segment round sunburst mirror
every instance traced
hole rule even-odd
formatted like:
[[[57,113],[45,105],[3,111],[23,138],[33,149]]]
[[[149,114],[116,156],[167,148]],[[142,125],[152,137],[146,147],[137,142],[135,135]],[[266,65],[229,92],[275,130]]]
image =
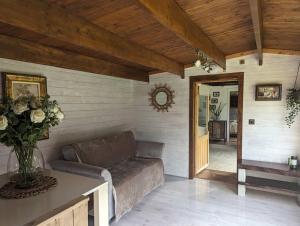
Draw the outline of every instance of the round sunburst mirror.
[[[150,106],[154,106],[152,107],[159,112],[164,112],[169,110],[175,102],[174,101],[174,91],[166,84],[156,84],[151,90],[149,93],[150,99],[149,97],[150,105]]]

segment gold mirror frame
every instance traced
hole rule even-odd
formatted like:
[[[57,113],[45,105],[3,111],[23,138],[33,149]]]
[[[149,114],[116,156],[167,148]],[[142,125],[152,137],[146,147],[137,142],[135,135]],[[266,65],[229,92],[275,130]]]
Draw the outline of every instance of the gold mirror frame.
[[[39,75],[23,74],[16,73],[2,72],[3,86],[3,97],[9,97],[13,99],[14,99],[13,90],[13,86],[14,82],[29,84],[39,84],[39,94],[38,98],[47,96],[47,78],[44,76]],[[40,140],[49,139],[49,129],[46,129],[43,136]]]
[[[149,93],[150,99],[149,97],[150,106],[153,106],[153,110],[154,109],[158,112],[167,112],[169,111],[169,107],[170,109],[174,103],[175,104],[174,100],[175,96],[174,94],[175,92],[166,84],[155,84],[154,86]],[[166,103],[162,105],[157,102],[156,97],[160,92],[162,92],[166,94],[167,98]]]

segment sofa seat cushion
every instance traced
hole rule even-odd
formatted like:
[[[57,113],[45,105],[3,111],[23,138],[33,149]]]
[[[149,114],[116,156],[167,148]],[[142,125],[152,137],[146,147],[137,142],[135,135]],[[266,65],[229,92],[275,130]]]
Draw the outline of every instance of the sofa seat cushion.
[[[164,174],[163,163],[161,159],[152,159],[134,158],[127,161],[124,161],[109,168],[109,170],[112,176],[112,180],[115,190],[115,200],[116,198],[115,207],[115,214],[117,221],[121,217],[126,213],[131,210],[134,205],[142,200],[144,196],[151,192],[151,191],[164,183]]]

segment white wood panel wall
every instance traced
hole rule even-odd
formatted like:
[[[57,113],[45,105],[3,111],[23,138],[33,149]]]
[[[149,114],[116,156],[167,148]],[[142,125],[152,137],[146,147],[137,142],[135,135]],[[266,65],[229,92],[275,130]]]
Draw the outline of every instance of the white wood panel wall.
[[[66,116],[65,120],[57,127],[50,130],[50,140],[39,141],[39,148],[42,151],[47,162],[58,157],[59,149],[62,145],[70,143],[77,140],[82,140],[92,138],[99,135],[132,128],[132,119],[133,81],[82,72],[69,70],[53,67],[27,63],[4,59],[0,59],[0,72],[13,72],[33,74],[39,74],[47,77],[48,87],[48,92],[52,98],[57,100],[61,106]],[[0,174],[5,172],[8,153],[9,149],[0,144]],[[0,83],[0,93],[2,96],[2,86]]]
[[[300,57],[268,54],[264,54],[264,65],[259,67],[255,55],[240,57],[246,60],[244,65],[239,65],[239,58],[228,60],[226,72],[245,72],[245,77],[244,90],[243,157],[248,159],[281,162],[286,162],[289,155],[296,155],[300,156],[300,115],[296,122],[290,130],[284,123],[285,111],[285,102],[286,90],[292,87],[295,79],[298,64]],[[166,73],[151,76],[149,85],[136,82],[134,95],[135,97],[134,103],[136,111],[135,124],[137,135],[140,139],[158,141],[166,143],[165,153],[163,157],[166,173],[186,177],[188,176],[188,170],[189,146],[188,131],[189,91],[189,78],[182,79],[177,76]],[[175,104],[168,114],[154,111],[151,106],[148,106],[148,93],[153,85],[157,83],[168,83],[175,91]],[[276,102],[255,102],[255,85],[262,83],[281,83],[283,86],[283,100]],[[191,68],[186,71],[188,76],[195,75],[206,74],[204,72],[196,68]],[[248,125],[248,119],[256,119],[256,123],[254,126]],[[212,73],[223,73],[220,71],[216,70]]]
[[[135,128],[137,138],[147,140],[158,141],[166,143],[163,157],[166,173],[184,177],[188,177],[189,141],[188,127],[189,101],[189,78],[182,79],[177,76],[166,73],[151,76],[150,84],[75,71],[4,59],[0,59],[0,71],[10,71],[24,73],[40,74],[48,77],[48,91],[51,96],[59,101],[66,114],[66,119],[61,125],[51,130],[49,140],[41,141],[39,145],[45,156],[47,161],[58,157],[60,147],[64,144],[95,137],[99,135],[122,130]],[[285,111],[285,97],[287,88],[292,87],[296,74],[297,67],[300,57],[268,54],[264,54],[264,66],[258,66],[257,61],[254,55],[242,57],[246,61],[244,65],[239,65],[239,59],[232,59],[227,62],[227,72],[245,72],[244,103],[244,112],[243,157],[250,159],[281,162],[286,162],[288,156],[294,154],[300,155],[300,121],[299,117],[291,129],[287,128],[284,121]],[[175,91],[175,104],[169,113],[156,112],[148,103],[148,92],[155,83],[168,83]],[[254,98],[255,85],[261,83],[283,83],[283,100],[278,102],[256,102]],[[0,173],[4,172],[8,154],[8,149],[0,145]],[[196,68],[191,68],[186,70],[186,76],[207,74]],[[255,126],[248,125],[248,119],[253,118],[257,121]],[[214,73],[221,72],[216,69]]]

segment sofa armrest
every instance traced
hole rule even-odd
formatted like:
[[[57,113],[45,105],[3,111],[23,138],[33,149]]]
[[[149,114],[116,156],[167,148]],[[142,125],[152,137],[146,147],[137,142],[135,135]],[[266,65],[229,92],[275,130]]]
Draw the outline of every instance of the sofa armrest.
[[[81,163],[69,161],[60,160],[56,160],[52,162],[51,161],[50,166],[55,170],[71,173],[92,178],[99,179],[105,178],[104,179],[107,183],[108,181],[108,195],[109,219],[112,219],[115,214],[115,208],[113,190],[112,178],[110,173],[107,169],[100,167]]]
[[[137,141],[137,152],[136,157],[153,158],[162,158],[164,143],[155,142],[149,141]]]
[[[51,161],[50,166],[55,170],[71,173],[84,176],[93,178],[98,179],[104,178],[105,180],[106,181],[111,182],[112,178],[110,172],[104,168],[96,166],[81,163],[69,161],[60,160],[56,160],[52,162]]]

